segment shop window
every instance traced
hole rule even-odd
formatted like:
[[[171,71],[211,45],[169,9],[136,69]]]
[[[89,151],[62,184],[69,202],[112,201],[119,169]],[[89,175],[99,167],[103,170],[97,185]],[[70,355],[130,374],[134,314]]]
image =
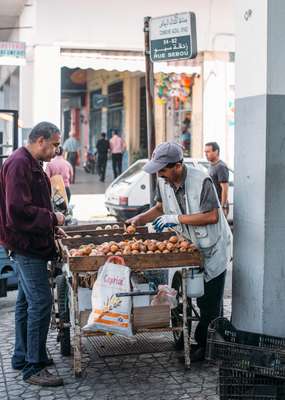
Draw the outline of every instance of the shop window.
[[[110,138],[113,130],[117,130],[122,133],[123,123],[123,82],[119,81],[108,86],[108,113],[107,117],[108,129],[107,133],[109,139]]]
[[[112,84],[108,86],[108,107],[123,107],[123,82],[121,81]]]

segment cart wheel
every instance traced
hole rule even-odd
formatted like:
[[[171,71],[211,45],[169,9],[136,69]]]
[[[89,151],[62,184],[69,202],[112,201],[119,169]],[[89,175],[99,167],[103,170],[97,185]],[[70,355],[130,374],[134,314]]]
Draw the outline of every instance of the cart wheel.
[[[172,284],[172,288],[174,288],[177,292],[177,297],[178,305],[175,309],[171,310],[172,327],[183,327],[183,312],[182,289],[182,276],[181,272],[176,272],[173,278]],[[173,331],[174,340],[176,350],[180,350],[184,348],[184,336],[182,331]],[[192,303],[191,298],[187,298],[188,304],[187,310],[188,326],[189,334],[191,331],[192,323],[191,319],[192,311],[191,313],[192,308],[191,307]]]
[[[70,327],[65,327],[64,324],[70,322],[69,308],[68,303],[68,286],[64,275],[60,275],[56,277],[56,286],[57,292],[58,310],[60,326],[60,329],[58,337],[60,344],[61,354],[64,356],[68,356],[71,354],[70,331]]]

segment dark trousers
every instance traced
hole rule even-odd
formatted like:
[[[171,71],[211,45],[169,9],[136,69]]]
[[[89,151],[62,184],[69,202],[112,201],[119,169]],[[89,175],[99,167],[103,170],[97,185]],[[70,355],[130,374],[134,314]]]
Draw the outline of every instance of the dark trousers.
[[[71,194],[70,188],[66,186],[65,185],[66,195],[67,195],[68,203],[70,202]]]
[[[107,155],[100,155],[99,153],[98,158],[97,166],[98,170],[98,173],[101,181],[104,181],[105,179],[106,170],[107,160]]]
[[[18,294],[16,303],[15,318],[15,346],[14,353],[12,357],[12,366],[16,368],[25,365],[24,369],[22,370],[24,379],[39,371],[43,367],[42,365],[48,358],[46,348],[46,344],[50,321],[52,304],[52,298],[48,280],[47,262],[45,260],[23,256],[16,254],[15,259],[17,263],[18,277]]]
[[[112,163],[114,178],[115,178],[121,174],[122,172],[122,158],[123,154],[121,153],[116,153],[112,154]]]
[[[207,337],[207,332],[208,326],[212,320],[220,316],[223,302],[223,296],[225,283],[226,271],[215,278],[208,282],[205,282],[205,291],[203,296],[197,299],[197,305],[200,310],[200,320],[197,326],[195,333],[195,339],[200,347],[206,347]]]
[[[77,156],[78,158],[77,152],[68,152],[67,155],[67,161],[72,165],[73,171],[73,176],[72,181],[71,183],[75,184],[75,176],[76,170]]]

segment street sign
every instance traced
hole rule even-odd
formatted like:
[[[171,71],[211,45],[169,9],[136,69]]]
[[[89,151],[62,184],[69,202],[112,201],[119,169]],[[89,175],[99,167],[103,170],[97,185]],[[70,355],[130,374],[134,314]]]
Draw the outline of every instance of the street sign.
[[[25,65],[26,61],[26,47],[24,42],[6,42],[0,41],[0,65]]]
[[[151,18],[150,23],[150,57],[152,62],[174,60],[195,58],[197,54],[196,18],[194,13],[190,12],[186,12],[155,18]]]

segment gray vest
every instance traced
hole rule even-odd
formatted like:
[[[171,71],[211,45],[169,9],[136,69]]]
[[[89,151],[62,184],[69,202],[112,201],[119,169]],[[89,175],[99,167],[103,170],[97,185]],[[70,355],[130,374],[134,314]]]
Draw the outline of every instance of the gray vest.
[[[206,282],[211,280],[224,272],[231,259],[232,249],[232,234],[221,207],[218,208],[219,218],[218,223],[202,226],[194,226],[181,224],[174,228],[184,236],[192,241],[200,250],[203,255],[204,259],[205,278]],[[200,196],[205,178],[210,178],[205,173],[193,167],[187,166],[187,174],[185,182],[185,191],[186,209],[188,215],[200,213]],[[158,178],[159,187],[162,199],[163,210],[165,214],[170,214],[181,215],[181,211],[174,192],[171,186],[165,182],[164,178]],[[215,189],[213,184],[214,191]]]

